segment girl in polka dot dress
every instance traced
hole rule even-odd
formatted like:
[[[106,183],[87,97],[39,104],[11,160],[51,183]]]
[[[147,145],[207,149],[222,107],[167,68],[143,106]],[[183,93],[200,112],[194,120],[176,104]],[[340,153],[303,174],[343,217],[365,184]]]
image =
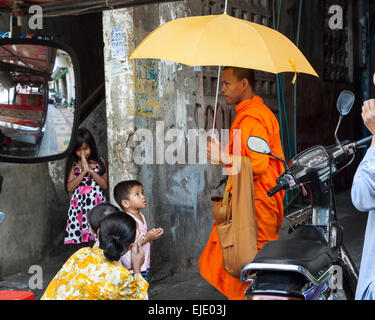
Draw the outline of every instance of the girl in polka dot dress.
[[[108,189],[108,174],[106,162],[103,158],[99,158],[97,154],[95,141],[90,131],[81,127],[78,131],[75,143],[74,150],[67,160],[65,178],[65,184],[67,192],[72,193],[69,210],[64,242],[66,244],[83,244],[96,240],[95,236],[89,232],[89,227],[86,213],[91,209],[97,205],[105,202],[104,190]]]

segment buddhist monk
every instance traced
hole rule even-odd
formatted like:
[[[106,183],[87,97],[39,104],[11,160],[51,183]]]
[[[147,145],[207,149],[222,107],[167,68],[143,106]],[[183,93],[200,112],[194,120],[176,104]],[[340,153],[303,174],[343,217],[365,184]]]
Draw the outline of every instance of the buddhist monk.
[[[257,247],[259,251],[266,242],[278,239],[278,232],[281,226],[283,217],[283,202],[284,192],[282,191],[272,197],[268,197],[267,192],[277,184],[276,179],[284,170],[282,162],[270,156],[253,152],[247,148],[247,141],[250,136],[258,136],[267,141],[271,149],[271,153],[283,159],[284,155],[282,149],[278,122],[272,111],[265,105],[261,97],[256,94],[254,89],[255,78],[253,70],[234,67],[224,67],[221,78],[222,90],[225,101],[231,105],[235,105],[236,115],[230,130],[228,145],[224,149],[216,137],[207,144],[207,158],[214,163],[222,164],[230,168],[233,154],[236,149],[243,156],[250,157],[253,171],[254,185],[255,216],[258,223]],[[244,298],[244,293],[248,283],[243,283],[238,279],[233,277],[225,271],[222,265],[222,252],[216,230],[216,222],[199,260],[200,274],[212,285],[229,299],[239,300]],[[233,136],[234,132],[240,132],[241,138],[234,141],[241,141],[234,143]],[[231,191],[231,182],[228,183],[227,190]]]

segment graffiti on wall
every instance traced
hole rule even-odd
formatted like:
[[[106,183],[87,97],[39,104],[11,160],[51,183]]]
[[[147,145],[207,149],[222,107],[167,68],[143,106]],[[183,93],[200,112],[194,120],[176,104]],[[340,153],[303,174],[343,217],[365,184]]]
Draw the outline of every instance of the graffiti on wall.
[[[136,64],[135,69],[135,95],[136,111],[137,113],[146,117],[153,117],[156,111],[160,104],[159,89],[159,72],[157,64],[154,60],[150,62],[140,62]]]
[[[213,128],[214,116],[214,107],[211,105],[202,106],[202,105],[196,102],[194,113],[195,122],[198,128],[207,131],[211,130]],[[235,117],[235,112],[234,108],[225,108],[220,104],[218,104],[216,115],[215,127],[218,131],[220,136],[221,129],[230,129],[232,123]]]

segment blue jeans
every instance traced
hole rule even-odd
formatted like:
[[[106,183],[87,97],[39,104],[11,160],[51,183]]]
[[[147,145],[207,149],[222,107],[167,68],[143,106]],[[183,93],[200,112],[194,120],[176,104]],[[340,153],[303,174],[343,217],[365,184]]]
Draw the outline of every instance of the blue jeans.
[[[145,270],[147,271],[142,271],[141,274],[146,281],[149,282],[149,275],[150,269]]]

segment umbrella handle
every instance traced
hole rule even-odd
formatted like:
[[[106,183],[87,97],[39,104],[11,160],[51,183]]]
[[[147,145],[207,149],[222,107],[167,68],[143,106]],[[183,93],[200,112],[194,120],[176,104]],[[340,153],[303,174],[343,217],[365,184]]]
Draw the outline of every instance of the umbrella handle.
[[[219,90],[220,78],[221,70],[221,66],[219,66],[218,71],[217,83],[216,94],[215,101],[214,114],[213,125],[211,137],[212,139],[214,135],[215,124],[216,122],[217,111],[218,99]]]

